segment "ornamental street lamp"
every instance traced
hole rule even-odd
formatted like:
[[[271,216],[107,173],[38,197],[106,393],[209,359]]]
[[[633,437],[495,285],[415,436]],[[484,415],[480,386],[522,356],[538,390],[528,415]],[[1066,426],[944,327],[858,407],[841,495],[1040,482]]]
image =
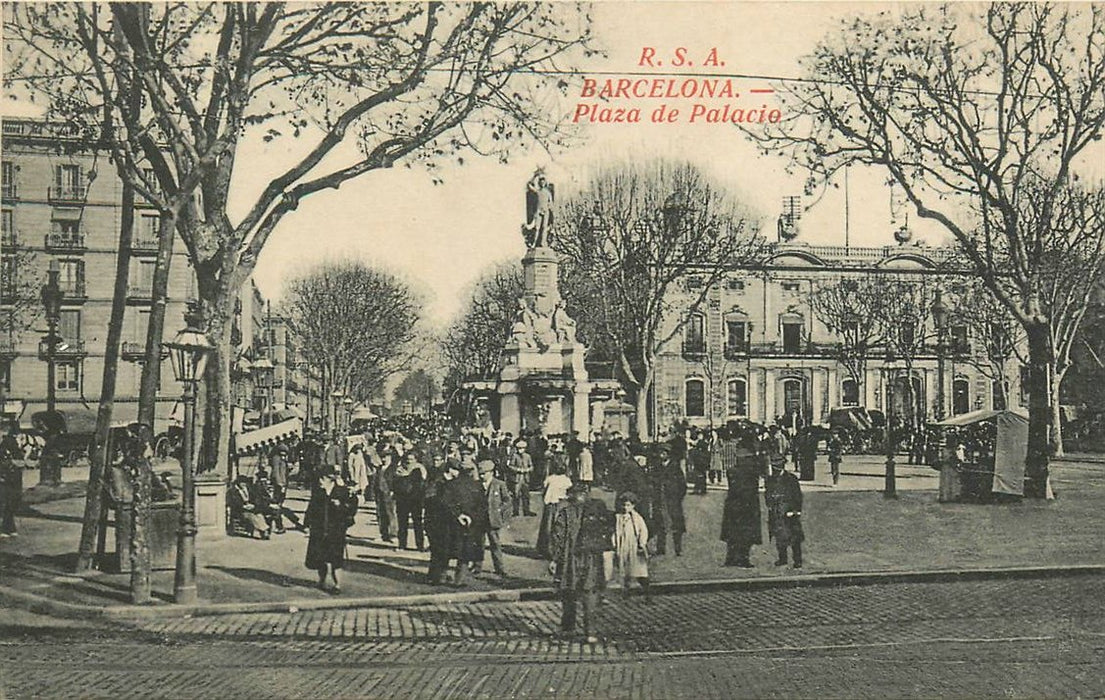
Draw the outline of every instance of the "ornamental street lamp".
[[[335,432],[341,430],[339,419],[339,409],[340,399],[344,396],[344,392],[340,389],[334,389],[331,394],[331,403],[333,418],[332,428]]]
[[[48,329],[45,339],[46,347],[47,375],[47,410],[52,413],[56,407],[56,396],[55,367],[57,347],[61,339],[58,333],[58,327],[60,320],[60,308],[64,293],[59,286],[60,266],[56,259],[50,261],[48,272],[48,280],[41,290],[41,298],[45,311]]]
[[[345,409],[345,429],[348,430],[351,426],[351,415],[354,403],[354,401],[350,396],[346,396],[343,402]]]
[[[946,333],[948,317],[948,310],[942,299],[942,291],[937,288],[931,310],[937,337],[937,384],[935,417],[938,422],[943,420],[946,416],[945,409],[945,373]]]
[[[271,360],[267,357],[263,357],[253,362],[252,367],[255,379],[255,386],[264,390],[264,404],[260,413],[260,426],[265,428],[266,424],[265,414],[269,413],[269,424],[271,424],[271,413],[273,405],[272,387],[274,382],[274,371],[275,367]]]
[[[174,584],[174,601],[180,604],[192,604],[197,600],[195,538],[197,530],[195,509],[194,464],[195,398],[197,384],[203,377],[208,357],[214,348],[202,330],[202,313],[192,308],[185,315],[186,328],[177,333],[172,341],[162,343],[169,354],[175,378],[183,384],[184,428],[182,451],[182,505],[179,523]]]

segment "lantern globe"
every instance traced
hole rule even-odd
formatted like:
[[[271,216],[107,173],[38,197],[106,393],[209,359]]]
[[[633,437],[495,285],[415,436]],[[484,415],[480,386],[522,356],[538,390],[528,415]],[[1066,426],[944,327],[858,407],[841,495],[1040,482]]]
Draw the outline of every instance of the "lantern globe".
[[[214,348],[203,333],[193,328],[189,327],[178,332],[171,342],[162,343],[169,353],[175,378],[181,382],[189,383],[198,381],[204,374],[208,357],[210,353]]]

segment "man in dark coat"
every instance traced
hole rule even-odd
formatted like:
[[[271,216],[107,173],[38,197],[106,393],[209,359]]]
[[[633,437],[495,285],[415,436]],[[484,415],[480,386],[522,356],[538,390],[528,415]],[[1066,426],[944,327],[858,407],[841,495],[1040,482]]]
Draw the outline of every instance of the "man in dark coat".
[[[486,496],[480,483],[467,474],[461,474],[446,481],[441,492],[441,506],[444,516],[448,518],[454,534],[452,538],[453,550],[452,554],[457,560],[457,568],[454,582],[457,587],[465,585],[470,570],[469,566],[482,561],[485,526],[488,520]],[[455,471],[451,465],[448,472]]]
[[[769,536],[774,540],[778,555],[776,566],[786,565],[788,560],[788,547],[793,553],[793,565],[796,569],[802,567],[802,543],[804,535],[801,523],[802,495],[800,484],[796,475],[783,469],[781,465],[772,464],[771,474],[765,481],[765,500],[768,510],[768,524]]]
[[[334,593],[340,592],[340,573],[344,563],[346,531],[353,523],[358,504],[358,496],[340,480],[339,471],[321,474],[313,491],[303,520],[310,531],[305,560],[305,567],[317,571],[320,589],[326,590],[326,575],[329,568],[333,584],[330,590]]]
[[[11,431],[0,438],[0,536],[9,537],[18,535],[15,516],[21,505],[23,490],[23,466],[24,456],[14,434],[17,428],[13,427]]]
[[[588,643],[596,643],[598,639],[591,635],[599,592],[606,586],[603,565],[603,552],[613,549],[614,517],[602,500],[589,498],[587,485],[577,484],[571,487],[567,501],[557,514],[551,533],[551,565],[557,587],[561,594],[563,604],[561,626],[562,632],[570,634],[575,631],[579,601],[583,603],[583,632]]]
[[[643,517],[651,532],[653,527],[652,494],[651,482],[645,469],[647,462],[645,455],[630,456],[625,452],[615,458],[611,479],[615,492],[615,502],[625,493],[632,493],[637,495],[636,509]]]
[[[815,478],[815,467],[819,440],[817,435],[807,427],[797,439],[796,443],[797,445],[798,463],[800,475],[799,478],[803,481],[813,481]]]
[[[725,566],[734,566],[751,569],[750,550],[753,545],[762,543],[759,480],[764,471],[765,457],[756,453],[756,437],[750,433],[742,436],[731,453],[732,463],[727,471],[728,491],[723,512],[721,538],[727,545]]]
[[[683,538],[686,528],[683,503],[687,490],[686,478],[680,466],[680,462],[666,444],[661,444],[658,449],[656,460],[650,474],[653,486],[653,506],[652,511],[653,521],[650,527],[656,538],[656,554],[661,555],[666,554],[667,533],[671,533],[675,555],[681,557]]]

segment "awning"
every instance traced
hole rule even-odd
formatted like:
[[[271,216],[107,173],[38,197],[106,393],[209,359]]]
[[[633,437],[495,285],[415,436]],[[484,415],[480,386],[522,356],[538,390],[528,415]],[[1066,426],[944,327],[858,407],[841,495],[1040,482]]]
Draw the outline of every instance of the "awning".
[[[273,425],[234,435],[235,449],[235,454],[239,456],[255,454],[274,445],[296,438],[302,437],[303,430],[302,421],[298,418],[292,418]]]

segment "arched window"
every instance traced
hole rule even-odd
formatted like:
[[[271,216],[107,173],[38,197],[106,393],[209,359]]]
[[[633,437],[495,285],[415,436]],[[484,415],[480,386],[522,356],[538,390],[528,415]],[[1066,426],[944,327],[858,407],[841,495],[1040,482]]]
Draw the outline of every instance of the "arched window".
[[[689,417],[701,417],[705,415],[705,385],[703,380],[695,378],[686,379],[685,388],[685,414]]]
[[[704,354],[706,351],[705,328],[705,316],[700,313],[694,313],[689,316],[684,331],[683,352],[690,354]]]
[[[857,381],[853,379],[844,379],[841,385],[842,400],[841,400],[842,406],[857,406],[860,404],[859,395],[859,386]]]
[[[736,378],[727,381],[727,413],[728,417],[743,417],[747,415],[747,385],[744,379]]]
[[[954,415],[959,415],[970,411],[970,382],[965,378],[957,378],[953,381],[952,392],[952,409]]]

